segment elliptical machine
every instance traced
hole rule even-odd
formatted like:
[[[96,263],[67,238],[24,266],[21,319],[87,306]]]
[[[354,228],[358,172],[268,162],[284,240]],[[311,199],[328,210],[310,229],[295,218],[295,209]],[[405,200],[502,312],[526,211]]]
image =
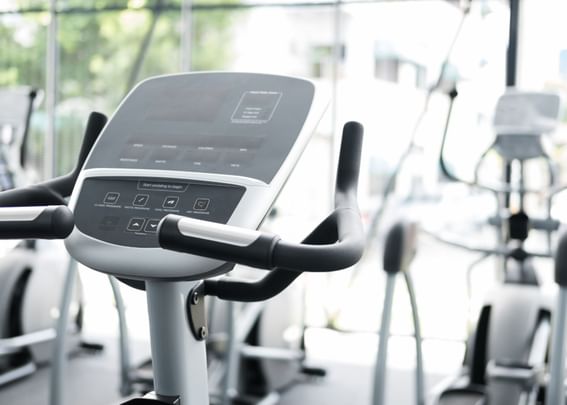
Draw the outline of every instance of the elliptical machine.
[[[295,285],[283,293],[265,302],[240,303],[211,298],[207,301],[208,309],[209,336],[207,340],[207,356],[209,363],[209,380],[211,395],[211,402],[226,405],[234,403],[269,405],[278,402],[282,393],[299,382],[326,376],[326,371],[321,368],[307,366],[304,342],[305,327],[301,312],[304,306],[303,289],[301,285]],[[252,269],[241,269],[233,279],[253,281],[253,275],[241,276],[252,272]]]
[[[551,132],[557,124],[560,111],[560,100],[557,95],[548,93],[530,93],[510,89],[499,99],[494,117],[495,141],[483,155],[476,168],[474,182],[463,180],[450,171],[444,159],[447,131],[446,125],[440,156],[440,164],[442,171],[448,179],[492,192],[499,202],[494,216],[487,220],[496,230],[497,248],[474,246],[458,241],[451,237],[429,232],[433,237],[449,245],[480,253],[486,258],[492,256],[501,257],[500,266],[504,281],[490,296],[482,308],[474,331],[468,342],[463,367],[460,374],[437,387],[434,403],[441,404],[467,403],[514,404],[535,404],[541,401],[545,381],[548,347],[551,331],[552,304],[541,290],[532,261],[534,257],[552,258],[551,240],[553,232],[559,228],[559,222],[551,218],[551,202],[557,192],[555,172],[545,148],[543,134]],[[545,218],[529,217],[525,211],[525,198],[528,193],[541,191],[527,188],[525,182],[525,162],[535,159],[542,159],[547,163],[549,178],[549,188]],[[519,173],[505,173],[503,184],[494,186],[480,184],[478,180],[479,169],[484,159],[490,151],[496,152],[501,158],[506,168],[516,168]],[[524,245],[531,229],[546,232],[548,249],[542,252],[528,251]],[[517,194],[518,210],[514,213],[507,210],[509,198]],[[455,91],[451,96],[451,108],[456,95]]]
[[[51,357],[51,348],[56,336],[54,325],[58,316],[59,301],[67,268],[67,256],[63,249],[54,249],[44,241],[26,240],[7,242],[0,261],[0,386],[6,384],[33,373],[38,366],[49,361]],[[30,182],[27,151],[31,118],[33,110],[41,98],[38,90],[28,87],[0,89],[0,190],[12,189]],[[82,324],[81,307],[81,292],[79,283],[71,299],[72,311],[65,329],[70,338],[65,351],[78,346]]]
[[[144,398],[130,400],[126,404],[209,404],[204,341],[208,333],[204,304],[204,296],[244,302],[262,301],[280,293],[304,271],[323,272],[344,269],[356,263],[362,255],[364,239],[356,196],[362,137],[362,125],[352,122],[344,127],[335,194],[335,210],[318,225],[301,244],[285,242],[275,235],[256,231],[294,167],[324,110],[325,103],[318,89],[310,81],[281,76],[239,73],[192,73],[155,78],[144,81],[131,92],[105,127],[90,154],[76,183],[69,210],[64,207],[0,209],[0,237],[66,237],[67,250],[81,263],[147,290],[155,391]],[[227,278],[214,280],[209,277],[227,273],[235,263],[271,270],[258,282],[240,282]],[[29,189],[0,194],[0,206],[13,201],[25,206],[29,200]],[[34,201],[52,202],[44,188]],[[61,190],[61,180],[55,178],[47,190]]]
[[[393,311],[393,303],[396,281],[401,275],[407,288],[411,308],[414,331],[416,356],[415,379],[415,400],[417,405],[425,405],[426,401],[425,386],[425,374],[423,362],[421,327],[414,284],[410,271],[410,266],[417,250],[418,226],[416,222],[410,221],[397,221],[391,226],[386,234],[383,251],[383,269],[386,274],[386,282],[379,335],[379,343],[374,371],[372,389],[372,405],[385,405],[385,395],[387,383],[387,367],[388,349],[390,334],[390,327]]]

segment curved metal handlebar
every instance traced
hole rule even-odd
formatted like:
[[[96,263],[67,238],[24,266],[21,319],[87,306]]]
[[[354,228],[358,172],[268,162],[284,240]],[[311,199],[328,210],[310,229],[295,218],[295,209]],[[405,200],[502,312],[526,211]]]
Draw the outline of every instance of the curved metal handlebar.
[[[293,243],[282,241],[278,236],[257,231],[168,214],[160,223],[158,230],[159,242],[162,248],[193,254],[264,269],[281,269],[301,272],[306,271],[319,272],[340,270],[355,264],[362,257],[364,242],[364,235],[356,198],[362,141],[363,128],[359,123],[349,122],[344,126],[335,193],[335,209],[318,227],[319,239],[306,243]]]
[[[63,239],[70,234],[74,226],[74,220],[72,212],[66,206],[66,197],[70,196],[81,169],[91,149],[98,137],[107,120],[103,114],[92,112],[89,118],[76,167],[71,173],[39,184],[5,191],[0,193],[0,239]]]
[[[516,249],[512,248],[487,248],[471,245],[440,236],[432,231],[422,228],[422,231],[429,236],[444,244],[471,252],[476,253],[481,253],[490,256],[502,256],[507,257],[512,255]],[[526,256],[544,258],[550,258],[553,256],[552,252],[541,252],[525,251]]]
[[[4,191],[0,193],[0,207],[21,207],[55,205],[66,205],[65,198],[70,196],[75,184],[76,180],[91,149],[108,119],[102,114],[94,112],[89,116],[77,164],[71,173],[35,185]]]

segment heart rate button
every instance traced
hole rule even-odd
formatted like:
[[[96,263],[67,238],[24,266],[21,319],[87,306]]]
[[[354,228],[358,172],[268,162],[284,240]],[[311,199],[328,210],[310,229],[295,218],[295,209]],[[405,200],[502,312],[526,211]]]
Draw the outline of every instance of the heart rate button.
[[[194,204],[193,209],[197,211],[204,211],[208,209],[210,201],[210,199],[206,198],[200,198],[196,199]]]

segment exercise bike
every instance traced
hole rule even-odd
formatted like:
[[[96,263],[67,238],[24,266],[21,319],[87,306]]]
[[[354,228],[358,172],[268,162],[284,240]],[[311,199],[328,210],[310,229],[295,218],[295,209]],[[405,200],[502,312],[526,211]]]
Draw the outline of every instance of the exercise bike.
[[[325,272],[343,269],[355,264],[362,255],[364,239],[356,197],[362,135],[362,125],[352,122],[344,126],[335,193],[335,209],[300,243],[285,242],[275,235],[256,231],[269,210],[300,156],[327,104],[319,91],[310,81],[282,76],[221,72],[182,74],[145,80],[130,93],[104,128],[76,180],[69,207],[0,208],[0,237],[66,238],[66,246],[73,257],[88,267],[145,288],[148,302],[155,391],[142,398],[129,400],[125,404],[209,404],[205,340],[208,334],[203,297],[212,296],[227,300],[249,302],[266,300],[282,292],[304,271]],[[74,179],[53,179],[31,198],[30,188],[0,194],[0,206],[12,205],[28,206],[30,201],[57,205],[57,198],[50,197],[54,190],[62,196],[68,195]],[[229,271],[237,263],[270,271],[258,282],[240,282],[229,278],[211,279]]]

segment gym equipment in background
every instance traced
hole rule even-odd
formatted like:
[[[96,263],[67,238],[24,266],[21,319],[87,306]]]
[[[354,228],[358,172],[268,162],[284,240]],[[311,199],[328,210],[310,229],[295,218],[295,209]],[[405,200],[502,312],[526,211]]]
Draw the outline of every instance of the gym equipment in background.
[[[304,303],[302,286],[296,283],[281,294],[265,302],[243,303],[224,301],[211,297],[208,301],[208,320],[210,333],[207,339],[207,357],[209,364],[209,380],[212,402],[227,405],[233,403],[277,403],[281,393],[299,382],[318,377],[323,377],[326,373],[324,369],[307,366],[304,339],[305,326],[303,322]],[[256,270],[239,267],[233,279],[252,281],[259,278]]]
[[[556,127],[560,113],[560,99],[556,94],[548,93],[526,92],[510,89],[499,99],[494,117],[495,141],[477,163],[473,182],[461,179],[451,171],[445,161],[445,149],[449,122],[456,91],[450,93],[451,102],[440,154],[440,166],[446,178],[495,194],[497,205],[494,215],[487,222],[496,229],[496,247],[488,248],[467,244],[446,235],[430,233],[435,238],[450,245],[483,254],[483,259],[493,256],[501,258],[499,268],[504,280],[488,298],[482,309],[475,329],[468,342],[463,368],[458,375],[437,388],[435,403],[442,404],[485,402],[503,404],[536,404],[545,388],[548,345],[551,332],[552,304],[540,288],[532,258],[552,256],[552,233],[558,229],[560,223],[551,217],[552,198],[562,189],[557,187],[555,169],[546,151],[544,135]],[[546,196],[546,214],[544,218],[529,216],[525,211],[526,194],[542,191],[527,188],[525,178],[525,162],[542,158],[548,170],[549,184]],[[480,183],[478,173],[485,158],[491,150],[500,157],[505,168],[510,168],[518,173],[505,172],[503,183],[492,186]],[[528,251],[524,245],[531,229],[545,232],[547,237],[547,251],[540,252]],[[516,196],[517,210],[511,211],[509,201]]]
[[[558,239],[555,255],[555,265],[554,280],[559,289],[554,313],[553,314],[553,333],[549,358],[549,370],[550,376],[548,385],[546,390],[545,405],[563,405],[565,402],[565,368],[567,325],[567,232],[562,232]]]
[[[33,373],[37,367],[50,361],[53,342],[56,337],[54,325],[59,314],[59,302],[69,258],[61,245],[58,250],[53,241],[15,240],[3,242],[0,260],[0,386]],[[15,87],[0,90],[0,189],[5,190],[23,186],[30,183],[34,177],[28,167],[28,156],[29,132],[32,112],[41,100],[41,92],[30,87]],[[72,305],[72,312],[65,327],[65,333],[69,335],[68,343],[64,349],[66,353],[80,346],[80,332],[82,325],[81,292],[80,285],[76,285],[74,294],[69,298]]]
[[[416,404],[424,405],[426,400],[421,331],[415,289],[409,268],[417,249],[418,228],[416,222],[402,221],[397,221],[387,232],[383,249],[383,269],[386,274],[384,301],[379,332],[379,343],[375,366],[373,384],[372,405],[383,405],[385,401],[385,395],[387,383],[387,368],[388,346],[390,335],[390,324],[393,312],[393,301],[396,282],[399,275],[403,276],[407,288],[411,306],[415,338],[416,356],[415,380]]]
[[[27,86],[0,88],[0,189],[5,190],[27,184],[36,179],[30,179],[30,175],[26,172],[28,160],[28,144],[32,112],[41,103],[43,94],[40,90]]]

